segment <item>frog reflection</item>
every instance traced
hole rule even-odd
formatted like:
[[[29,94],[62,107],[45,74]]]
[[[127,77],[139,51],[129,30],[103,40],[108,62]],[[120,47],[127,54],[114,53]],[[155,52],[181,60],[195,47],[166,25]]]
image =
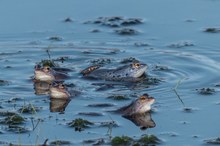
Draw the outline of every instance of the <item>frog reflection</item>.
[[[138,113],[130,115],[127,115],[121,116],[133,122],[136,126],[140,127],[141,130],[146,130],[148,128],[154,128],[156,125],[154,121],[153,121],[151,117],[151,113],[148,111],[149,112],[142,113]]]
[[[70,101],[70,99],[60,99],[52,98],[50,101],[50,112],[58,112],[62,113],[66,110],[65,109],[69,103]]]
[[[38,95],[45,95],[49,94],[49,92],[50,84],[47,82],[34,82],[34,86],[35,94]]]

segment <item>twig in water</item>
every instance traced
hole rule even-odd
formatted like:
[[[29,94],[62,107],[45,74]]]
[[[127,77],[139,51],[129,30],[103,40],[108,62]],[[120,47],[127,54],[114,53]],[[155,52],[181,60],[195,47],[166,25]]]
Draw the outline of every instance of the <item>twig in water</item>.
[[[48,53],[49,60],[51,60],[49,49],[46,49],[47,55]]]
[[[183,101],[177,91],[178,86],[182,83],[180,82],[186,78],[184,78],[179,80],[178,81],[174,88],[173,89],[174,92],[178,98],[181,102],[184,107],[185,107],[185,105]]]
[[[36,125],[34,125],[34,123],[33,119],[31,119],[33,130],[34,131],[37,127],[41,120],[39,118]]]

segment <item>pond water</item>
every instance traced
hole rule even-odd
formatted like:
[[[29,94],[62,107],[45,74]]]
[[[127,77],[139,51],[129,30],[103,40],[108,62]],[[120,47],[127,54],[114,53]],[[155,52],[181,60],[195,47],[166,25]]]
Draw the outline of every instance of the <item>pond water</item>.
[[[97,0],[89,1],[85,0],[77,1],[67,1],[51,0],[46,2],[42,0],[36,1],[24,0],[16,4],[12,0],[0,2],[0,92],[0,121],[3,121],[5,111],[16,112],[25,105],[30,105],[40,109],[31,114],[21,113],[25,120],[22,124],[16,125],[24,128],[24,132],[1,122],[0,127],[0,144],[5,145],[9,143],[24,145],[32,145],[43,144],[47,138],[49,143],[59,140],[67,141],[71,143],[65,145],[92,145],[100,139],[104,140],[104,145],[110,145],[110,137],[121,136],[128,136],[138,140],[143,134],[151,134],[156,136],[162,141],[160,145],[199,145],[206,144],[206,140],[220,138],[219,119],[218,113],[220,109],[219,89],[220,83],[219,75],[220,69],[219,58],[220,14],[220,1],[216,0],[148,0],[130,1],[124,0],[117,1]],[[48,59],[47,49],[52,59],[62,67],[66,67],[74,70],[68,74],[72,77],[64,82],[68,84],[74,84],[73,89],[81,93],[73,98],[69,103],[53,102],[48,95],[37,95],[32,80],[34,73],[34,66],[42,60]],[[150,81],[134,83],[126,83],[92,80],[88,80],[82,77],[80,71],[91,65],[102,63],[105,68],[114,68],[122,65],[122,60],[134,58],[148,65],[147,76]],[[151,118],[157,126],[142,130],[131,121],[119,115],[108,111],[117,109],[129,103],[144,93],[146,93],[155,98],[156,102],[152,106]],[[67,124],[78,117],[95,123],[94,125],[79,132]],[[66,104],[65,112],[51,112],[52,104]],[[129,100],[115,100],[107,97],[120,95],[126,96]],[[135,18],[137,24],[131,23],[121,24],[130,18]],[[108,20],[116,16],[123,17],[123,20]],[[118,32],[124,28],[132,28],[129,32]],[[87,140],[95,140],[94,143],[83,143]],[[106,106],[94,106],[97,104],[106,104]],[[113,121],[117,126],[110,125]],[[103,126],[103,122],[107,122],[108,124]],[[106,87],[105,84],[111,85]]]

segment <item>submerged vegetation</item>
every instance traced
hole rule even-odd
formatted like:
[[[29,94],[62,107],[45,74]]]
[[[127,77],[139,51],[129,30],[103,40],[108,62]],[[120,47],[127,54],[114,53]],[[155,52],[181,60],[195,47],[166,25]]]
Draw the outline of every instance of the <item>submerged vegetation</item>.
[[[81,119],[82,118],[78,118],[72,121],[73,122],[68,123],[68,126],[76,128],[75,129],[75,131],[82,131],[86,128],[88,128],[92,125],[94,125],[94,123],[87,120]]]
[[[114,146],[125,145],[130,146],[132,146],[130,145],[135,146],[149,145],[160,144],[161,142],[161,140],[154,135],[142,135],[140,139],[136,140],[130,137],[126,136],[118,136],[114,137],[111,141],[111,144]]]

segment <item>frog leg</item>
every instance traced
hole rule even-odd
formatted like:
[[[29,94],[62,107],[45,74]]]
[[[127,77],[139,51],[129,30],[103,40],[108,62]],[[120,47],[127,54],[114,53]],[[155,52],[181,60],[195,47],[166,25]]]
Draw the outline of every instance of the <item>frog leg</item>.
[[[82,72],[83,76],[85,76],[92,72],[93,71],[101,67],[99,66],[101,65],[96,65],[88,67],[80,72],[81,74]]]

